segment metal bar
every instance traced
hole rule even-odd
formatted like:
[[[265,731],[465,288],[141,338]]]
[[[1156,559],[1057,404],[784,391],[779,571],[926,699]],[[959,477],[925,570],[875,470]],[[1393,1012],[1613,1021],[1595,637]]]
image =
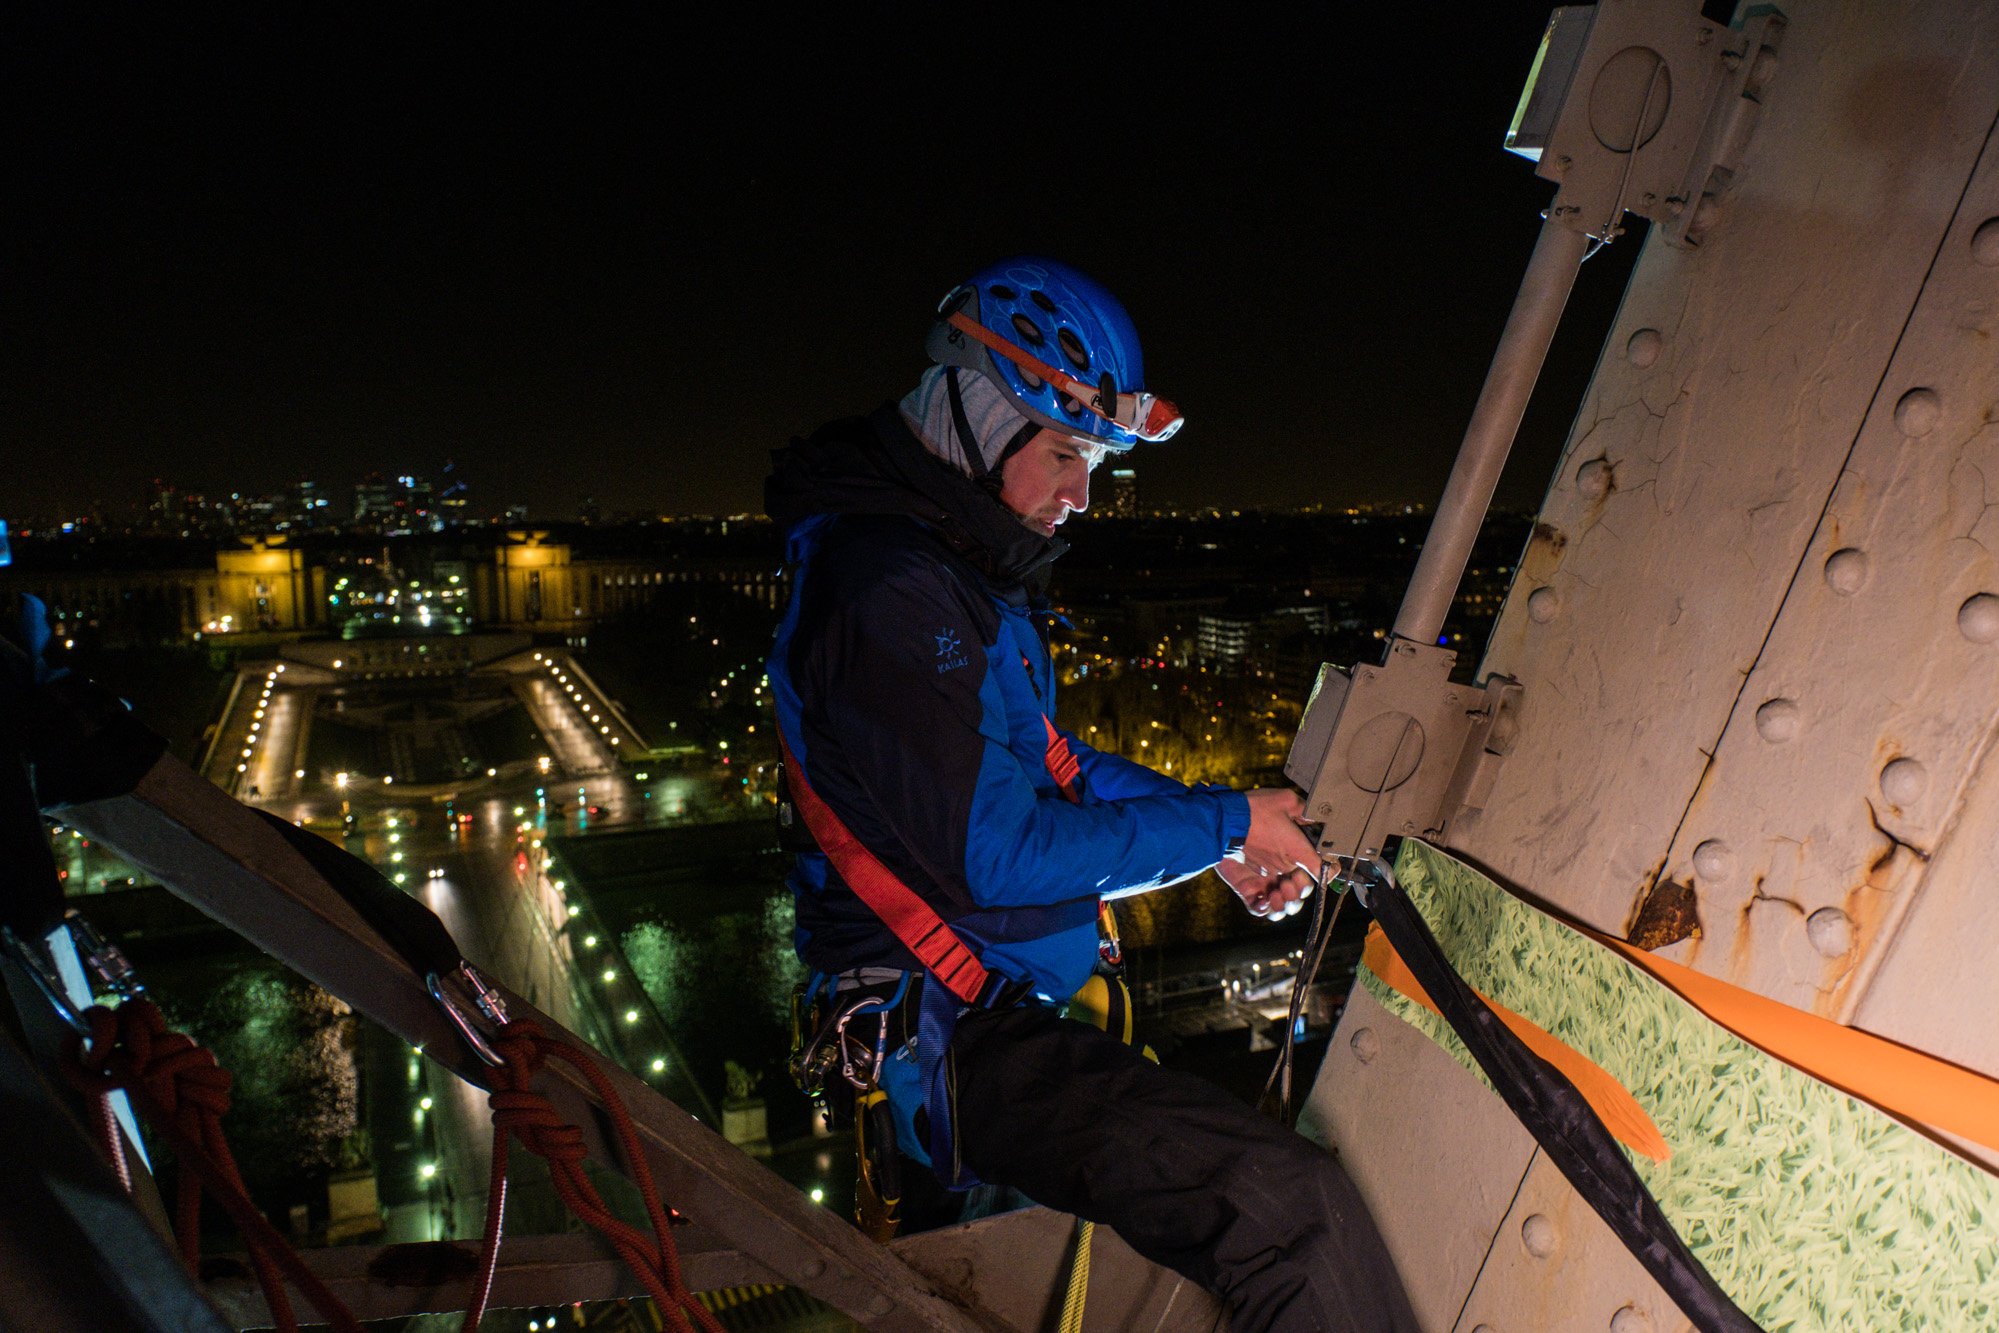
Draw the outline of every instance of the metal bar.
[[[437,1243],[381,1246],[342,1246],[303,1252],[304,1262],[359,1319],[369,1321],[463,1310],[467,1305],[476,1257],[475,1244]],[[647,1290],[594,1232],[512,1237],[503,1243],[488,1308],[501,1309],[644,1297]],[[685,1282],[695,1291],[759,1284],[770,1279],[762,1266],[691,1225],[675,1231]],[[260,1289],[248,1278],[210,1285],[209,1293],[234,1325],[244,1329],[270,1327],[273,1321]]]
[[[1076,1226],[1072,1216],[1037,1206],[897,1239],[891,1247],[917,1269],[930,1275],[964,1303],[976,1306],[1011,1328],[1052,1328],[1069,1278]],[[1210,1333],[1222,1325],[1222,1304],[1205,1289],[1141,1257],[1109,1227],[1097,1227],[1093,1244],[1083,1328],[1088,1333],[1144,1329],[1156,1333]]]
[[[1584,234],[1550,219],[1544,222],[1403,601],[1392,631],[1397,638],[1436,644],[1590,239]]]
[[[477,1086],[486,1087],[486,1067],[473,1056],[415,974],[276,830],[170,755],[160,759],[129,795],[64,808],[61,816],[213,917]],[[607,1062],[604,1070],[631,1111],[657,1182],[671,1203],[767,1269],[770,1280],[797,1286],[875,1329],[965,1330],[995,1326],[948,1302],[927,1280],[643,1083]],[[594,1090],[561,1062],[550,1061],[542,1090],[564,1116],[583,1129],[592,1158],[620,1170],[616,1154],[604,1140]],[[503,991],[510,1013],[535,1020],[550,1034],[585,1044],[518,996]]]

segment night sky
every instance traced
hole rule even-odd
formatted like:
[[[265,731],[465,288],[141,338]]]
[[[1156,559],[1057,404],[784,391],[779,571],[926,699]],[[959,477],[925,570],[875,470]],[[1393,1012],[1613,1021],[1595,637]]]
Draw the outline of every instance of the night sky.
[[[1118,6],[825,7],[809,22],[782,6],[706,29],[661,6],[584,20],[504,7],[96,9],[16,5],[0,49],[0,102],[14,142],[1,157],[0,241],[7,249],[0,365],[0,514],[143,501],[154,475],[207,492],[268,489],[307,476],[341,488],[369,470],[434,473],[455,459],[480,514],[519,500],[556,517],[592,493],[607,511],[726,512],[758,510],[769,449],[829,418],[865,410],[914,382],[929,311],[948,287],[999,255],[1040,249],[1088,269],[1122,295],[1145,339],[1150,386],[1181,403],[1191,423],[1175,441],[1137,456],[1147,503],[1240,507],[1435,499],[1552,189],[1500,144],[1548,9],[1518,3],[1398,9]],[[1635,234],[1587,266],[1500,499],[1535,506],[1638,246]]]

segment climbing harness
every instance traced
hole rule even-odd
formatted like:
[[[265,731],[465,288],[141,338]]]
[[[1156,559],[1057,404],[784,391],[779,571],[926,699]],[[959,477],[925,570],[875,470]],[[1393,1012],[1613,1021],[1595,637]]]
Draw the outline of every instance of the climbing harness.
[[[948,1048],[961,1008],[1010,1007],[1032,993],[1031,985],[988,971],[964,939],[921,897],[867,849],[811,787],[787,737],[779,733],[782,769],[790,803],[780,808],[780,823],[801,822],[814,847],[828,858],[845,883],[926,969],[913,988],[917,1010],[914,1054],[925,1095],[932,1167],[949,1189],[964,1190],[978,1183],[963,1167],[955,1134],[955,1082]],[[1049,774],[1066,800],[1081,802],[1080,764],[1043,706],[1040,711],[1047,738],[1043,757]],[[826,1045],[816,1039],[811,1045],[795,1044],[794,1078],[800,1078],[825,1058]],[[1023,653],[1022,662],[1037,696],[1032,664]],[[839,1035],[833,1047],[844,1061],[845,1038]],[[878,1080],[885,1052],[871,1064]],[[1099,920],[1111,919],[1100,900]],[[1113,927],[1112,957],[1117,956]]]
[[[860,1208],[886,1221],[892,1235],[894,1209],[877,1183],[886,1173],[870,1162],[893,1161],[893,1126],[880,1085],[894,1027],[898,1050],[909,1040],[904,1001],[915,1001],[914,1052],[925,1097],[932,1168],[948,1189],[964,1190],[979,1182],[964,1169],[955,1133],[955,1072],[949,1046],[961,1008],[1008,1008],[1032,994],[1031,984],[988,972],[966,942],[932,908],[861,844],[812,788],[786,737],[779,735],[787,802],[780,806],[780,824],[795,831],[799,823],[812,840],[798,849],[823,852],[848,886],[925,966],[923,975],[902,974],[892,998],[865,995],[838,1005],[835,979],[816,975],[793,998],[793,1079],[810,1096],[819,1097],[835,1064],[854,1090]],[[1081,765],[1043,706],[1040,711],[1046,736],[1043,763],[1064,799],[1081,802]],[[1099,972],[1106,973],[1121,998],[1125,1029],[1129,1031],[1130,997],[1121,976],[1122,955],[1111,905],[1099,899]],[[847,1031],[854,1018],[876,1014],[874,1049],[857,1051]],[[1023,653],[1021,663],[1039,700],[1032,663]],[[822,991],[830,998],[827,1008],[818,1007]]]

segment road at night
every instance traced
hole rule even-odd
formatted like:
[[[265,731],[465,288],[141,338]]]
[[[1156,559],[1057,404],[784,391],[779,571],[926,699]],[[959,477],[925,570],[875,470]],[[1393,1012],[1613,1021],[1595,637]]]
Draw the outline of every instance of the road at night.
[[[343,682],[330,672],[296,664],[248,664],[219,722],[209,775],[241,798],[331,837],[384,873],[437,914],[470,962],[603,1051],[645,1042],[637,1070],[694,1112],[705,1109],[664,1032],[657,1032],[636,980],[605,966],[605,945],[591,932],[587,951],[567,925],[575,914],[560,883],[545,872],[547,837],[674,818],[709,802],[701,779],[681,776],[642,788],[618,763],[611,737],[628,744],[631,732],[565,653],[535,653],[492,665],[508,675],[546,750],[538,759],[488,770],[459,784],[419,786],[386,774],[308,772],[305,751],[312,713]],[[391,1241],[476,1236],[483,1222],[492,1130],[484,1093],[425,1062],[413,1065],[404,1114],[417,1132],[412,1152],[380,1152],[381,1190]],[[561,1213],[539,1170],[530,1168],[510,1197],[517,1224],[559,1226]],[[375,1125],[377,1142],[388,1144],[409,1131]],[[394,690],[396,684],[375,679],[369,688]]]

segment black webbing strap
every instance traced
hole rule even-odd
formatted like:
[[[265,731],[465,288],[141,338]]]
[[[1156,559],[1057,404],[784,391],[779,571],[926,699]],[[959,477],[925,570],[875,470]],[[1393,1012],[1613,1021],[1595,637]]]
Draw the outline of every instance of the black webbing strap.
[[[12,633],[0,635],[0,861],[9,869],[0,890],[0,922],[24,940],[40,940],[62,923],[67,905],[41,813],[44,808],[129,792],[165,751],[165,741],[140,723],[114,694],[78,676],[51,674],[43,663],[11,634],[48,637],[45,622],[7,627]]]
[[[1455,972],[1420,914],[1397,883],[1374,876],[1368,886],[1367,904],[1386,936],[1505,1101],[1554,1164],[1702,1333],[1761,1333],[1760,1327],[1734,1304],[1674,1230],[1614,1138],[1569,1079],[1526,1047]]]
[[[368,863],[322,837],[263,810],[253,810],[290,844],[364,920],[421,977],[452,975],[464,961],[462,953],[439,917]]]

